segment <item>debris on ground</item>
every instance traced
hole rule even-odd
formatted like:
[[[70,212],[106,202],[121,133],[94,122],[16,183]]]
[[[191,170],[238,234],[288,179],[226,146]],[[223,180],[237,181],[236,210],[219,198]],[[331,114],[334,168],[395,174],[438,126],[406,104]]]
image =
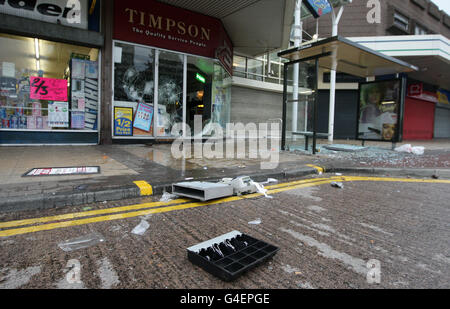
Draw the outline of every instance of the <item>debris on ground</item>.
[[[263,195],[267,198],[274,198],[271,196],[267,195],[267,192],[268,190],[264,188],[264,186],[262,184],[258,183],[252,181],[252,183],[257,189],[258,193],[265,194]]]
[[[248,222],[249,225],[258,225],[262,223],[261,219],[259,218],[253,221]]]
[[[265,189],[263,184],[254,181],[248,176],[240,176],[235,178],[224,178],[218,182],[203,182],[199,181],[189,182],[172,183],[172,193],[178,196],[187,197],[204,201],[232,196],[239,196],[243,194],[248,194],[259,193],[263,194],[268,198],[273,198],[267,194],[267,190]],[[270,177],[266,183],[277,182],[277,180]],[[162,201],[167,201],[163,195]],[[170,196],[166,194],[168,199]]]
[[[344,188],[344,187],[343,183],[333,182],[331,184],[332,187],[340,188],[340,189]]]
[[[176,183],[172,184],[172,194],[179,196],[195,199],[202,201],[206,201],[232,196],[233,194],[233,188],[229,184],[223,183],[218,183],[198,181],[191,182],[184,182]]]
[[[234,231],[198,244],[191,247],[187,248],[188,260],[192,263],[202,268],[211,274],[218,277],[223,280],[229,282],[236,279],[248,271],[256,267],[274,256],[279,250],[279,248],[238,231]],[[233,261],[234,257],[238,262]]]
[[[394,149],[396,152],[400,152],[411,153],[417,155],[423,155],[424,153],[425,148],[421,146],[412,147],[411,144],[406,144],[404,145],[403,145]]]
[[[105,241],[104,237],[100,234],[95,232],[84,236],[71,239],[58,244],[59,248],[66,252],[68,252],[81,249],[90,247],[96,245]]]
[[[255,182],[248,176],[240,176],[233,179],[234,178],[224,178],[219,182],[222,183],[227,184],[233,188],[233,195],[235,195],[239,196],[243,194],[250,194],[258,192],[258,189]]]
[[[86,211],[92,210],[92,207],[85,207],[81,210]]]
[[[263,185],[273,183],[278,183],[278,180],[273,178],[268,178],[267,181],[260,183]]]
[[[336,176],[342,176],[344,174],[340,173],[335,173]]]
[[[334,151],[351,152],[359,152],[364,151],[368,149],[368,147],[364,147],[352,145],[346,145],[336,144],[334,145],[327,145],[323,146],[323,148]]]
[[[148,222],[144,220],[141,220],[140,224],[135,227],[132,231],[133,234],[142,236],[147,230],[150,226]]]
[[[162,202],[168,202],[178,197],[177,196],[177,195],[166,192],[165,191],[159,201]]]

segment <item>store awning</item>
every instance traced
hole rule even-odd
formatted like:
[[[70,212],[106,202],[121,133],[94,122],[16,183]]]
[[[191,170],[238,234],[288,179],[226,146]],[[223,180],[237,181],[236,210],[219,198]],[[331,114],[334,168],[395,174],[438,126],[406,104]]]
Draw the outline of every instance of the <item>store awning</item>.
[[[271,1],[251,0],[224,0],[220,1],[202,0],[157,0],[160,2],[182,8],[213,17],[221,20],[233,44],[234,51],[239,54],[252,57],[263,54],[270,51],[289,47],[289,42],[295,5],[295,0],[275,0]]]
[[[384,54],[405,61],[418,67],[419,71],[408,74],[410,78],[450,90],[450,40],[444,36],[440,35],[406,35],[404,36],[361,37],[354,37],[348,38],[356,43],[360,44]]]
[[[278,53],[278,55],[291,61],[304,61],[309,62],[322,55],[319,59],[319,66],[323,68],[331,70],[335,66],[335,71],[361,77],[367,77],[412,72],[416,71],[417,67],[392,57],[383,54],[339,36],[335,36],[327,39],[309,43],[305,43],[299,47],[294,48]]]

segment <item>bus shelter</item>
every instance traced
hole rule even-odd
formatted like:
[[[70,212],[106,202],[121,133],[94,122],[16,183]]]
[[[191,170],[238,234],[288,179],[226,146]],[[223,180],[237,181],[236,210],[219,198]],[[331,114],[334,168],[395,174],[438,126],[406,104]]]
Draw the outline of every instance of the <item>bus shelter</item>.
[[[304,43],[300,46],[279,52],[278,56],[287,59],[284,68],[283,112],[282,135],[282,150],[289,150],[302,135],[305,140],[305,149],[308,150],[308,141],[312,138],[312,154],[316,153],[317,138],[327,138],[330,132],[318,132],[317,128],[318,118],[318,84],[319,68],[336,71],[362,78],[374,80],[382,75],[385,82],[388,75],[393,77],[386,83],[399,86],[390,92],[398,92],[393,94],[393,99],[383,101],[379,104],[391,108],[392,117],[395,121],[393,133],[388,138],[380,139],[394,143],[401,141],[401,137],[403,118],[403,108],[406,84],[406,73],[416,71],[416,67],[405,62],[383,54],[339,36],[335,36],[330,38],[317,41]],[[366,126],[369,131],[367,135],[362,133],[366,129],[357,127],[359,132],[355,132],[355,139],[362,140],[378,140],[368,134],[372,132],[375,137],[382,136],[381,129],[371,128],[375,125]],[[362,112],[358,110],[358,118]]]

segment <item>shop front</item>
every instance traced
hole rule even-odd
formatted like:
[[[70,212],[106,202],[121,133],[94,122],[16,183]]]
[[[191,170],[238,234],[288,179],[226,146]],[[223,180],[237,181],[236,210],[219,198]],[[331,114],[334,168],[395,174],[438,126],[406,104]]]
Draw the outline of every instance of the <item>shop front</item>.
[[[405,103],[405,110],[403,135],[405,140],[432,140],[434,136],[435,113],[436,109],[436,103],[438,102],[436,93],[431,91],[427,91],[427,89],[433,89],[433,87],[421,82],[411,81],[408,86],[407,95]]]
[[[94,1],[82,0],[79,7],[66,6],[67,1],[58,1],[7,1],[0,2],[0,15],[5,22],[0,28],[0,144],[5,145],[86,144],[98,144],[99,113],[100,101],[101,35],[98,31],[100,3]],[[72,37],[66,34],[73,33]]]
[[[183,123],[188,125],[184,133],[187,138],[194,134],[194,116],[202,116],[204,136],[212,132],[208,129],[218,124],[224,129],[230,118],[232,61],[232,44],[220,20],[207,16],[154,1],[132,1],[115,1],[114,11],[113,58],[113,73],[112,136],[116,142],[121,140],[170,139],[183,135]]]

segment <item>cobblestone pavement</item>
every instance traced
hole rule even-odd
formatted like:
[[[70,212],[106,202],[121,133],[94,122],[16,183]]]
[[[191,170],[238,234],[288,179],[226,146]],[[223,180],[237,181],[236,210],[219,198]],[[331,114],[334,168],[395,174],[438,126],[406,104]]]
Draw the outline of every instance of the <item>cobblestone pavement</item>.
[[[155,211],[118,220],[101,220],[87,224],[50,229],[0,238],[0,288],[204,288],[245,289],[262,288],[285,289],[330,288],[450,288],[449,203],[449,184],[370,181],[349,181],[341,189],[333,187],[329,183],[309,184],[272,194],[272,199],[262,196],[182,209],[159,206]],[[279,247],[280,251],[270,260],[230,283],[224,282],[190,263],[185,248],[234,230],[240,231]],[[115,207],[148,203],[159,200],[159,196],[151,199],[139,199],[87,205],[71,208],[0,215],[0,223],[12,221],[105,209],[109,211]],[[104,241],[95,243],[86,248],[65,252],[58,245],[67,240],[93,233],[100,235]],[[366,277],[368,272],[367,261],[377,259],[381,265],[380,284],[369,284]],[[142,236],[130,233],[144,219],[149,227]],[[78,284],[66,279],[78,269],[80,276]],[[46,223],[35,223],[37,227],[57,221],[56,219]],[[260,218],[260,224],[248,224]],[[3,228],[1,232],[15,227]]]

